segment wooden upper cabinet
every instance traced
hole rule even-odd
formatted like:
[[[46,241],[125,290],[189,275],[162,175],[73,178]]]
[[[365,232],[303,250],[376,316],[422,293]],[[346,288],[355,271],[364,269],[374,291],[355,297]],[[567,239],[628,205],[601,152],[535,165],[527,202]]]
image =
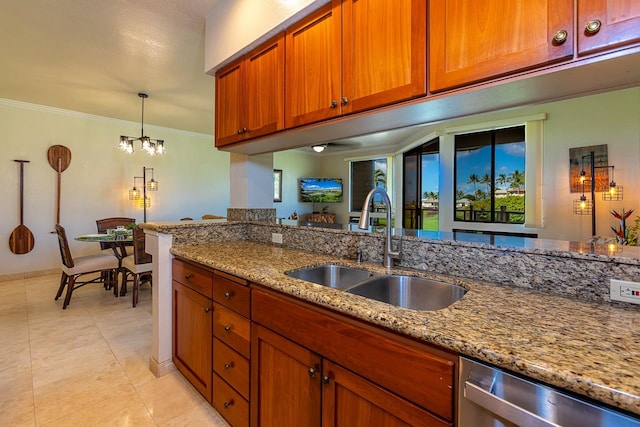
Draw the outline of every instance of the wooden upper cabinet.
[[[216,74],[216,94],[215,117],[216,146],[222,146],[242,140],[245,137],[242,131],[244,120],[244,66],[244,58],[232,63],[220,70]]]
[[[426,0],[403,0],[399,1],[377,0],[343,0],[343,24],[342,113],[348,113],[360,111],[405,100],[426,94],[426,25],[427,19]]]
[[[261,45],[242,58],[219,70],[216,74],[216,146],[221,146],[229,144],[275,132],[284,128],[284,34],[280,35]]]
[[[489,0],[431,0],[429,12],[430,41],[429,48],[429,87],[432,92],[485,80],[490,78],[573,57],[574,0],[541,0],[519,1]]]
[[[577,24],[578,34],[578,53],[582,55],[605,49],[609,49],[640,41],[640,2],[636,0],[618,0],[614,1],[600,0],[579,0],[578,5],[578,20]]]
[[[331,118],[339,114],[340,93],[341,35],[341,6],[339,0],[332,1],[307,17],[296,23],[286,30],[285,41],[286,45],[285,62],[286,66],[285,79],[286,94],[285,99],[285,124],[287,128]]]

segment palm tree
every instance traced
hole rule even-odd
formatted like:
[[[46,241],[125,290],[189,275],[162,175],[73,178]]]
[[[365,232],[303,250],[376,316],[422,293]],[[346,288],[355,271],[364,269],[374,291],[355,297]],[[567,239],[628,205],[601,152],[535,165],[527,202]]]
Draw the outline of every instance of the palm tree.
[[[386,173],[381,169],[375,169],[374,172],[374,181],[375,187],[376,187],[380,186],[377,184],[382,184],[382,188],[386,189]]]
[[[483,175],[479,182],[487,186],[487,193],[490,193],[491,191],[492,184],[491,179],[488,173],[487,173]]]
[[[459,200],[464,198],[465,197],[465,193],[461,190],[457,190],[456,193],[456,200]]]
[[[475,174],[471,174],[468,179],[467,184],[471,183],[474,187],[474,192],[476,189],[476,184],[480,182],[480,181],[479,177]]]
[[[510,188],[516,188],[520,190],[525,184],[525,177],[524,172],[525,171],[521,172],[517,170],[513,170],[515,171],[511,174],[510,184]]]
[[[505,173],[501,173],[496,180],[496,183],[500,185],[503,185],[509,182],[509,178]]]

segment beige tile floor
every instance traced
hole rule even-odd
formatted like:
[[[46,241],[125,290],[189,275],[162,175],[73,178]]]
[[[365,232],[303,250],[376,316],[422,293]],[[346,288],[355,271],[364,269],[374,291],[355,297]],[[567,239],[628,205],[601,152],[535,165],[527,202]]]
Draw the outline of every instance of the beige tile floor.
[[[59,274],[40,277],[0,282],[0,426],[228,426],[220,416],[177,371],[157,379],[148,369],[151,347],[151,288],[146,284],[141,287],[138,306],[132,309],[130,296],[116,298],[97,284],[88,285],[75,292],[68,308],[62,311],[62,299],[53,301],[59,281]]]

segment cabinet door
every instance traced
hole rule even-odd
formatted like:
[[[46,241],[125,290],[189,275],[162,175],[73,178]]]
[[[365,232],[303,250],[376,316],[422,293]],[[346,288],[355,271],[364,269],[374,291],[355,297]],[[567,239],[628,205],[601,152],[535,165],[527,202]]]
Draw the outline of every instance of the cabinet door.
[[[280,426],[320,426],[321,414],[321,360],[319,356],[308,350],[259,325],[254,324],[252,330],[251,380],[252,384],[251,397],[251,425],[255,427]]]
[[[323,7],[308,17],[294,24],[286,31],[285,42],[285,126],[289,128],[334,117],[340,114],[341,18],[341,6],[339,0],[333,0],[330,4]]]
[[[426,93],[426,19],[426,0],[403,0],[399,1],[377,0],[344,0],[343,5],[343,40],[342,99],[346,102],[342,106],[342,113],[356,112],[416,97]]]
[[[173,296],[173,360],[179,370],[207,400],[211,401],[212,367],[212,301],[200,294],[173,280],[172,284]]]
[[[220,70],[216,74],[215,128],[216,136],[215,145],[216,147],[225,145],[240,141],[245,138],[244,107],[244,63],[242,59],[232,63]]]
[[[281,35],[262,45],[247,56],[245,76],[246,82],[244,103],[245,119],[247,131],[246,138],[256,137],[281,130],[284,126],[284,36]]]
[[[323,377],[329,379],[324,381],[322,392],[322,427],[345,426],[351,427],[368,426],[384,426],[388,427],[403,426],[448,426],[452,425],[437,418],[415,405],[395,395],[357,375],[325,359],[323,363]]]
[[[636,0],[618,0],[614,1],[600,0],[578,0],[578,50],[580,55],[600,50],[640,41],[640,3]]]
[[[435,91],[460,86],[571,57],[573,53],[573,0],[541,0],[519,1],[489,0],[431,0],[429,12],[430,40],[429,47],[429,89]],[[560,31],[566,31],[566,39],[554,43],[554,37]]]

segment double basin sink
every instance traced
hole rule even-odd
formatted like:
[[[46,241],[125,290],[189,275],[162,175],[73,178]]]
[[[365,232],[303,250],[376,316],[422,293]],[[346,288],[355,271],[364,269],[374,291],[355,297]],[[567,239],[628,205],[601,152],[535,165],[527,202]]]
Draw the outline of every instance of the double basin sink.
[[[348,293],[358,295],[400,307],[428,311],[437,310],[447,307],[462,298],[467,290],[460,286],[420,277],[401,275],[375,275],[367,270],[332,264],[326,264],[284,273],[288,276],[344,291]]]

